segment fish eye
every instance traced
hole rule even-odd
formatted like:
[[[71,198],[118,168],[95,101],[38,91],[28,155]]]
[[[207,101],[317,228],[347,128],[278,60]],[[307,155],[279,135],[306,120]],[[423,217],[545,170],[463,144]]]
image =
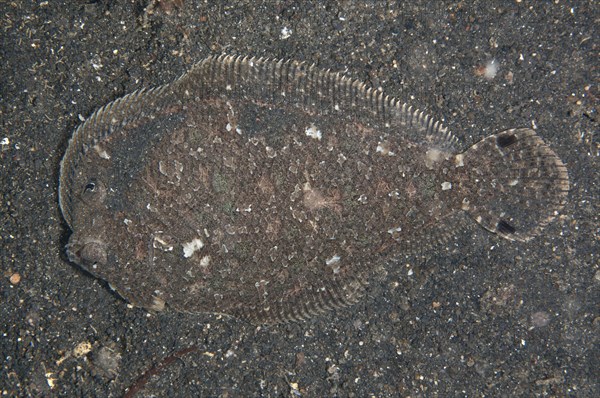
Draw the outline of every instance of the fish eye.
[[[103,201],[103,200],[106,195],[106,190],[104,184],[96,178],[90,178],[85,184],[82,192],[81,197],[85,202],[99,202]]]
[[[95,188],[96,190],[96,186],[95,182],[91,181],[85,186],[84,192],[94,192]]]
[[[105,249],[102,245],[95,243],[86,245],[81,249],[80,254],[80,261],[82,265],[87,269],[91,271],[97,268],[98,265],[105,265],[107,262],[107,254]]]

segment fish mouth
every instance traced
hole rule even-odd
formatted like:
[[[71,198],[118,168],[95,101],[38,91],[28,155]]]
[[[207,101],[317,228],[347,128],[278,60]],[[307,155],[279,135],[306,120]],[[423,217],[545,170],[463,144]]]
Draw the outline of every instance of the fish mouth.
[[[106,245],[102,240],[94,239],[74,240],[72,239],[66,247],[66,251],[69,261],[77,264],[89,272],[94,273],[98,266],[103,266],[107,264],[107,260],[108,254],[107,255]]]

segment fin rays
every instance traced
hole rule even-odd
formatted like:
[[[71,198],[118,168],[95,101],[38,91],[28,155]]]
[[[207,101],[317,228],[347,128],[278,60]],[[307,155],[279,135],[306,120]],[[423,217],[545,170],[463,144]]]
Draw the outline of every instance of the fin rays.
[[[346,77],[339,73],[334,73],[303,62],[294,61],[272,60],[264,58],[246,57],[226,54],[208,58],[194,66],[191,70],[185,84],[193,86],[193,91],[207,97],[218,93],[241,97],[261,97],[273,103],[284,102],[300,105],[315,112],[333,112],[359,114],[365,112],[378,116],[382,122],[416,127],[420,137],[411,137],[432,143],[443,149],[454,149],[458,141],[441,122],[436,120],[423,111],[406,104],[402,104],[396,99],[383,93],[380,89],[369,88],[365,83]]]

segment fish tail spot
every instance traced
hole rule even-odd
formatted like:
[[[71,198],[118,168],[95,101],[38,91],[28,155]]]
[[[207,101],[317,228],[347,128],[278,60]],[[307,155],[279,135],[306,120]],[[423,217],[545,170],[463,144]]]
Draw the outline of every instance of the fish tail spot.
[[[497,145],[501,148],[506,148],[513,144],[517,142],[517,138],[515,134],[501,134],[496,137],[496,141]]]
[[[496,230],[500,233],[507,235],[510,234],[514,234],[516,233],[516,229],[509,223],[504,220],[500,220],[497,224],[496,226]]]

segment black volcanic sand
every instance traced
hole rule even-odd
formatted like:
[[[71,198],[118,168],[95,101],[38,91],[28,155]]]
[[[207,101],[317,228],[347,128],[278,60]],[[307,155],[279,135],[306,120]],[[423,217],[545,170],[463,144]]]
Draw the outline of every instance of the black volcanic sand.
[[[512,1],[450,2],[348,2],[314,3],[283,1],[256,5],[252,2],[229,3],[180,0],[19,1],[0,1],[1,69],[0,73],[1,247],[0,311],[2,364],[0,387],[2,396],[143,396],[386,397],[518,396],[599,397],[600,271],[598,72],[598,7],[593,1],[565,2]],[[441,248],[423,257],[404,257],[388,266],[388,279],[370,288],[369,296],[353,307],[332,312],[307,322],[260,328],[218,315],[153,314],[127,305],[108,286],[67,261],[64,248],[70,234],[57,205],[58,164],[75,127],[97,108],[131,91],[170,82],[203,57],[222,52],[301,60],[347,73],[444,119],[465,145],[505,128],[534,126],[568,166],[573,188],[562,216],[529,244],[510,243],[479,229],[460,238],[460,244]],[[486,77],[484,72],[493,60],[498,74]]]

